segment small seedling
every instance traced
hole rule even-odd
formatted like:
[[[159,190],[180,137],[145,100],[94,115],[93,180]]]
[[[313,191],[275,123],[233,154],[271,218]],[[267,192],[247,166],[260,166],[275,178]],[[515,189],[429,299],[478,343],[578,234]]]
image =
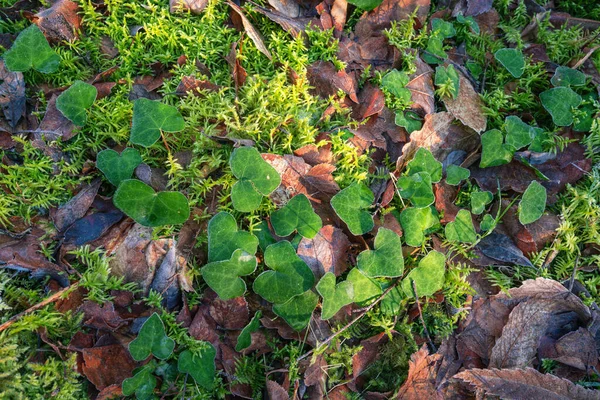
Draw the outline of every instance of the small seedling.
[[[161,131],[168,132],[178,132],[184,129],[185,125],[185,121],[179,112],[176,107],[144,98],[140,98],[134,102],[132,125],[130,140],[132,143],[147,147],[151,146],[161,137]]]
[[[436,91],[441,98],[450,97],[453,99],[457,98],[460,88],[460,78],[456,70],[453,65],[449,65],[446,67],[440,66],[436,67],[435,76],[435,85],[438,87]]]

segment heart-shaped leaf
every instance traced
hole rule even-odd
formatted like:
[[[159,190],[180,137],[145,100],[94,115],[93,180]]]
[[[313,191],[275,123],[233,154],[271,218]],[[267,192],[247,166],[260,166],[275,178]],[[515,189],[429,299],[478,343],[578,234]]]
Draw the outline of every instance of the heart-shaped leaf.
[[[595,105],[598,99],[597,93],[592,92],[582,96],[582,103],[578,108],[576,117],[573,124],[573,129],[578,132],[589,132],[591,129],[597,113],[597,108]]]
[[[231,198],[235,209],[244,212],[252,212],[258,208],[263,197],[272,193],[281,184],[281,178],[275,169],[263,159],[257,149],[253,147],[239,147],[232,152],[229,163],[233,174],[239,180],[233,186],[231,192]]]
[[[431,296],[441,289],[444,283],[445,267],[445,256],[441,253],[433,250],[420,260],[418,267],[412,270],[402,281],[401,285],[404,292],[408,297],[414,298],[412,283],[413,280],[418,297],[427,296]]]
[[[460,78],[458,74],[453,65],[448,65],[447,67],[441,66],[436,67],[435,76],[435,84],[438,88],[437,92],[441,97],[450,96],[453,100],[457,97],[460,87]]]
[[[442,63],[447,58],[447,54],[444,50],[443,35],[432,32],[428,40],[426,51],[422,56],[422,60],[429,64],[438,64]]]
[[[568,126],[572,124],[574,119],[573,109],[578,107],[581,104],[582,100],[581,96],[568,87],[556,87],[543,92],[540,95],[540,99],[544,108],[551,114],[553,122],[558,126]]]
[[[399,194],[405,199],[409,199],[415,207],[419,208],[428,207],[434,203],[435,199],[433,192],[432,184],[430,175],[426,172],[420,172],[406,176],[401,176],[398,180]]]
[[[488,191],[482,192],[472,192],[470,196],[471,212],[476,215],[480,214],[485,210],[485,206],[489,204],[492,201],[493,197],[492,193]]]
[[[442,163],[436,160],[432,154],[427,148],[421,147],[416,152],[412,160],[407,165],[407,175],[412,175],[421,172],[427,172],[430,176],[432,184],[440,181],[442,176]]]
[[[3,58],[8,69],[13,72],[25,72],[32,68],[43,73],[51,73],[56,71],[60,63],[60,57],[50,46],[46,38],[37,25],[33,24],[21,32],[13,43],[10,49],[3,54]]]
[[[212,262],[206,265],[201,269],[203,278],[209,287],[215,291],[221,299],[226,300],[244,295],[246,288],[246,283],[239,277],[251,274],[256,270],[257,264],[257,260],[255,256],[246,252],[241,249],[236,249],[229,260],[225,260]]]
[[[475,19],[471,16],[464,17],[462,14],[458,14],[456,17],[457,22],[468,26],[472,31],[474,34],[479,35],[480,33],[480,28],[478,24]],[[477,77],[478,75],[474,76]]]
[[[374,242],[374,250],[365,250],[358,255],[357,262],[357,268],[361,270],[365,275],[373,278],[380,277],[397,277],[402,275],[404,270],[404,264],[401,241],[399,236],[392,230],[385,228],[380,228]]]
[[[454,37],[456,35],[456,31],[452,23],[443,20],[439,18],[435,18],[431,20],[432,30],[446,39]]]
[[[467,210],[462,209],[457,214],[454,221],[447,224],[445,229],[446,239],[451,242],[468,243],[473,243],[478,239],[471,218],[471,213]]]
[[[283,304],[293,297],[299,295],[312,288],[314,283],[314,276],[312,271],[301,258],[297,255],[295,250],[291,243],[287,241],[282,241],[268,247],[264,254],[265,264],[271,269],[260,274],[255,280],[253,286],[254,292],[258,294],[266,300],[272,303]]]
[[[341,308],[353,302],[354,296],[354,291],[353,284],[348,281],[343,281],[336,285],[336,276],[331,272],[327,272],[317,284],[316,289],[323,299],[322,306],[321,319],[327,320],[334,316]]]
[[[513,48],[504,48],[497,51],[494,55],[497,61],[499,61],[508,71],[513,77],[518,78],[523,74],[525,67],[525,60],[523,55],[521,51],[517,49]]]
[[[235,349],[236,351],[240,352],[250,346],[252,342],[251,334],[257,331],[260,327],[260,319],[262,315],[261,310],[257,310],[254,316],[248,324],[242,330],[238,337]]]
[[[446,183],[453,186],[459,185],[461,181],[468,179],[470,175],[470,171],[466,168],[461,167],[457,165],[452,164],[447,167],[446,172]]]
[[[574,86],[581,86],[585,85],[586,81],[586,75],[582,72],[568,67],[562,66],[558,66],[551,80],[552,85],[556,87],[563,86],[567,87]]]
[[[126,148],[120,154],[111,149],[106,149],[98,153],[97,156],[96,166],[105,176],[109,182],[118,187],[122,181],[130,179],[136,167],[143,162],[138,149]]]
[[[157,193],[148,185],[138,180],[133,179],[122,181],[113,198],[114,205],[141,225],[153,227],[158,226],[183,223],[188,219],[190,212],[188,202],[185,196],[178,192],[161,192]]]
[[[404,128],[407,132],[409,134],[422,128],[423,122],[417,113],[410,111],[397,111],[395,115],[395,124]]]
[[[347,275],[346,281],[352,283],[354,290],[354,302],[361,306],[375,300],[378,296],[382,294],[382,289],[380,284],[373,279],[366,276],[357,268],[353,268]]]
[[[547,193],[546,188],[536,181],[532,181],[525,191],[519,204],[518,211],[520,223],[524,225],[534,222],[542,216],[545,210],[547,198]]]
[[[480,227],[482,231],[490,231],[494,229],[496,225],[496,221],[494,217],[493,217],[489,214],[485,214],[482,219],[481,224],[480,222]]]
[[[309,290],[301,294],[294,296],[290,300],[283,304],[275,304],[273,307],[273,312],[284,319],[288,325],[298,332],[309,324],[313,312],[317,305],[319,298],[313,291]]]
[[[485,132],[481,137],[482,150],[480,163],[480,167],[483,168],[497,166],[509,163],[513,159],[514,152],[511,148],[506,146],[503,142],[503,137],[502,132],[496,129],[492,129],[492,130]]]
[[[405,87],[409,82],[409,77],[405,72],[394,69],[388,73],[384,76],[381,82],[382,87],[392,94],[398,98],[404,103],[410,103],[411,99],[411,91]]]
[[[138,400],[152,399],[157,382],[156,378],[152,373],[155,367],[155,363],[149,363],[139,368],[133,377],[124,379],[122,383],[122,391],[124,396],[130,396],[134,394]]]
[[[166,359],[172,354],[175,344],[173,340],[166,335],[164,324],[157,313],[153,313],[144,323],[141,328],[136,339],[129,343],[129,350],[132,357],[135,361],[142,361],[152,354],[159,359]]]
[[[517,116],[510,116],[506,118],[504,125],[504,129],[506,132],[506,137],[505,141],[507,145],[511,146],[514,150],[518,150],[531,144],[536,134],[536,130],[532,127],[524,122]]]
[[[399,314],[403,306],[404,301],[403,301],[406,297],[400,285],[397,285],[387,293],[380,303],[380,309],[383,314],[389,317],[394,317]]]
[[[207,227],[208,235],[208,262],[228,260],[236,249],[241,249],[252,256],[256,253],[258,246],[258,239],[252,234],[248,232],[239,230],[235,218],[230,214],[226,212],[220,212],[211,218]]]
[[[400,222],[402,226],[405,241],[407,245],[415,247],[420,247],[423,243],[425,239],[425,235],[430,229],[439,225],[439,220],[430,207],[418,208],[408,207],[400,214]]]
[[[97,91],[96,87],[92,85],[79,80],[77,80],[66,90],[57,97],[56,102],[56,108],[68,119],[74,124],[80,126],[84,126],[87,120],[87,109],[95,102],[97,95]]]
[[[371,190],[367,186],[362,183],[356,183],[342,190],[331,198],[330,204],[338,216],[345,222],[352,234],[357,235],[365,234],[373,229],[374,223],[372,215],[367,210],[372,204],[374,200],[374,196]]]
[[[132,126],[130,138],[131,142],[145,147],[149,147],[155,143],[160,137],[161,131],[168,132],[178,132],[184,129],[185,123],[183,118],[176,107],[144,98],[141,98],[134,101]]]
[[[277,235],[281,237],[288,236],[297,230],[300,235],[309,239],[314,237],[322,227],[322,222],[320,217],[315,213],[309,200],[304,194],[298,194],[291,199],[285,206],[271,214],[271,223]]]
[[[206,347],[195,353],[193,353],[189,350],[185,350],[179,354],[178,363],[178,371],[182,373],[187,373],[201,386],[208,390],[212,390],[214,386],[215,371],[215,364],[216,350],[210,343],[206,343]]]

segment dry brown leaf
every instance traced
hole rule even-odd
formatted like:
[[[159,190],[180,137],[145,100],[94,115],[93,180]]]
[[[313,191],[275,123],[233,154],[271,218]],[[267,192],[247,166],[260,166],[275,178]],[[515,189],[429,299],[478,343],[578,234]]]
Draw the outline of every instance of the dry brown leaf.
[[[249,321],[249,315],[248,304],[244,297],[240,296],[229,300],[223,300],[218,297],[211,301],[209,311],[210,315],[218,325],[224,329],[235,330],[240,330],[244,328]]]
[[[297,253],[311,269],[317,278],[322,277],[326,272],[333,272],[336,276],[340,276],[348,267],[348,250],[351,244],[343,231],[330,225],[327,225],[322,227],[318,234],[313,239],[302,238],[299,244]]]
[[[51,43],[58,43],[62,41],[73,41],[78,39],[82,19],[79,14],[79,8],[77,3],[69,0],[58,0],[49,8],[42,11],[35,15],[33,21],[40,29]]]
[[[38,130],[40,138],[43,137],[47,140],[52,141],[60,139],[66,141],[72,138],[75,134],[73,123],[62,114],[56,107],[56,100],[58,96],[54,94],[48,103],[46,108],[46,112],[39,126]]]
[[[207,5],[209,0],[169,0],[170,13],[175,13],[181,11],[188,11],[192,14],[196,15],[200,15]]]
[[[548,374],[543,374],[531,368],[524,369],[472,369],[459,373],[454,377],[469,383],[491,395],[495,395],[507,400],[539,399],[550,400],[600,400],[600,392],[586,389],[567,380]]]
[[[221,86],[214,84],[207,80],[201,80],[197,79],[192,76],[183,76],[180,83],[176,89],[176,94],[183,95],[192,94],[196,96],[201,96],[203,90],[216,92],[220,90]]]
[[[230,52],[225,58],[228,63],[232,69],[232,75],[235,87],[236,95],[239,87],[243,86],[246,80],[247,76],[246,70],[242,67],[239,59],[237,56],[237,50],[238,42],[232,43]]]
[[[4,60],[0,60],[0,103],[4,116],[11,127],[15,128],[20,119],[24,116],[26,103],[25,90],[25,85],[23,73],[19,72],[11,72],[5,67]]]
[[[384,0],[378,7],[371,11],[366,13],[361,17],[356,25],[355,30],[356,35],[367,37],[377,35],[383,35],[383,30],[391,28],[391,21],[398,21],[407,19],[418,7],[416,18],[422,27],[429,12],[430,4],[430,0]]]
[[[131,357],[126,349],[121,344],[113,344],[105,346],[88,348],[82,350],[83,359],[82,372],[94,385],[98,390],[102,390],[113,385],[120,385],[124,379],[132,376],[136,364]]]
[[[433,81],[433,69],[417,55],[415,59],[416,68],[416,72],[410,76],[410,80],[405,87],[411,91],[411,99],[413,103],[410,107],[421,115],[425,115],[432,114],[435,110],[435,100],[434,96],[435,92]]]
[[[261,34],[252,24],[247,18],[240,7],[231,1],[228,0],[227,3],[239,16],[241,18],[244,28],[246,32],[253,42],[259,51],[265,55],[269,60],[273,59],[269,51],[265,45]]]
[[[544,358],[551,359],[578,369],[584,371],[589,371],[591,367],[596,367],[598,363],[598,353],[595,339],[588,329],[580,327],[577,331],[573,331],[568,333],[556,341],[551,338],[544,338],[538,349],[540,358]]]
[[[385,96],[381,89],[373,84],[367,83],[363,88],[358,95],[358,105],[353,110],[353,118],[359,121],[380,113],[383,109],[385,105]]]
[[[487,123],[487,119],[482,110],[483,103],[478,93],[473,88],[469,80],[459,70],[458,72],[460,79],[459,92],[455,99],[449,96],[444,96],[443,100],[447,110],[465,125],[471,128],[478,133],[485,131]]]
[[[266,386],[268,398],[270,400],[286,400],[290,399],[287,391],[278,383],[274,381],[267,379]]]
[[[301,17],[301,12],[300,5],[294,0],[268,0],[269,5],[270,5],[278,12],[290,18],[295,19]]]
[[[424,344],[419,351],[411,355],[411,359],[409,362],[409,368],[408,377],[400,389],[396,398],[399,400],[415,400],[436,399],[438,396],[436,385],[437,372],[442,355],[438,354],[429,355],[426,344]]]
[[[58,208],[53,214],[52,218],[57,231],[62,232],[77,220],[85,216],[85,215],[92,204],[100,187],[101,181],[102,180],[98,179],[93,182],[84,186],[79,192],[66,203]]]
[[[354,103],[358,103],[357,90],[358,85],[356,79],[351,75],[347,74],[345,70],[338,71],[332,62],[326,61],[318,61],[307,67],[307,76],[314,89],[315,93],[324,98],[336,95],[339,90],[343,91]]]
[[[188,330],[190,336],[198,340],[208,341],[217,347],[219,342],[219,336],[217,332],[217,324],[210,315],[209,306],[205,304],[199,306],[197,311]]]
[[[283,29],[289,33],[295,38],[303,34],[311,19],[305,18],[292,18],[280,12],[276,11],[269,10],[265,8],[259,6],[255,6],[254,10],[264,15],[271,20],[276,23],[280,25]]]

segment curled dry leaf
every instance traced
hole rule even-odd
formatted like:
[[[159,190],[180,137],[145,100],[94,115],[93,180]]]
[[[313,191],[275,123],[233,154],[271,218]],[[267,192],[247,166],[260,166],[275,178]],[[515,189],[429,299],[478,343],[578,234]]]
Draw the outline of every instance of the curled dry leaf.
[[[274,10],[269,10],[258,5],[254,7],[254,10],[264,15],[271,20],[276,23],[280,25],[283,29],[289,33],[295,38],[304,34],[304,32],[309,23],[310,23],[311,19],[307,18],[293,18],[289,16],[284,13]]]
[[[62,232],[80,218],[84,217],[94,200],[101,184],[101,180],[97,179],[91,184],[84,186],[77,195],[72,198],[65,204],[59,207],[57,211],[54,214],[53,221],[58,231]]]
[[[72,138],[76,133],[74,130],[75,127],[73,123],[62,114],[56,107],[56,100],[58,96],[54,94],[48,103],[46,108],[46,112],[37,130],[36,137],[43,137],[47,140],[51,141],[59,139],[63,141],[66,141]]]
[[[169,0],[170,13],[175,13],[181,11],[188,11],[192,14],[196,15],[200,15],[207,5],[209,0]]]
[[[216,92],[220,90],[221,86],[211,83],[210,81],[197,79],[192,76],[183,76],[180,83],[176,89],[176,94],[181,95],[185,95],[192,94],[196,96],[201,96],[203,90],[209,91]]]
[[[342,35],[344,26],[346,22],[346,17],[348,4],[346,0],[325,0],[318,4],[316,8],[320,16],[321,25],[324,30],[334,29],[334,35],[337,39]]]
[[[289,396],[287,391],[278,383],[274,381],[267,379],[266,384],[267,394],[269,400],[289,400]]]
[[[380,88],[368,82],[363,88],[358,95],[358,104],[354,107],[352,117],[359,121],[380,113],[384,109],[385,103],[385,98],[384,94]]]
[[[50,43],[58,43],[62,41],[73,41],[79,38],[79,32],[81,25],[82,18],[79,14],[79,8],[77,3],[69,0],[57,0],[51,7],[42,11],[35,15],[33,21],[40,28]]]
[[[336,276],[340,276],[348,267],[348,251],[351,244],[343,231],[330,225],[327,225],[322,227],[318,234],[312,239],[303,238],[299,243],[297,253],[307,265],[311,268],[317,279],[329,272],[333,272]]]
[[[269,51],[265,45],[261,34],[252,24],[244,14],[241,8],[233,2],[228,0],[227,3],[239,16],[241,18],[244,28],[246,32],[253,42],[259,51],[265,55],[269,60],[273,59]]]

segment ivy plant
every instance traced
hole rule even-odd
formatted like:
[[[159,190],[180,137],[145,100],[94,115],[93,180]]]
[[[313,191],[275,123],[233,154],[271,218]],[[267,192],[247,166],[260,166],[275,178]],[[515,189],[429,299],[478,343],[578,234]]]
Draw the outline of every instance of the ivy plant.
[[[260,327],[260,319],[262,315],[262,311],[258,310],[253,317],[249,323],[243,328],[238,337],[236,344],[235,350],[239,352],[249,347],[252,343],[251,334],[257,331]]]
[[[518,211],[519,219],[520,223],[524,225],[532,223],[539,219],[543,214],[545,210],[547,198],[547,193],[546,188],[536,181],[532,181],[524,192],[519,204]]]
[[[568,87],[555,87],[541,93],[540,95],[540,99],[543,106],[550,114],[554,123],[558,126],[568,126],[572,124],[574,120],[574,110],[582,103],[582,97],[578,94]]]
[[[273,308],[273,312],[284,319],[289,326],[298,331],[304,328],[309,324],[312,314],[318,303],[319,298],[311,289],[293,297],[286,302],[281,304],[274,304]]]
[[[351,233],[355,235],[362,235],[372,230],[374,226],[373,216],[367,210],[371,207],[374,200],[373,192],[367,186],[362,183],[356,183],[342,190],[332,197],[330,204],[338,216],[348,227]]]
[[[453,186],[459,185],[462,181],[468,179],[470,176],[470,170],[457,165],[452,164],[447,167],[446,172],[446,183]]]
[[[417,208],[415,207],[406,207],[400,215],[400,222],[403,229],[403,236],[406,244],[415,247],[419,247],[424,244],[426,234],[439,226],[439,220],[432,207]]]
[[[457,214],[454,221],[448,223],[445,228],[446,239],[451,242],[460,243],[474,243],[477,239],[477,235],[474,228],[470,211],[462,209]]]
[[[175,342],[167,336],[163,322],[157,313],[153,313],[144,323],[141,328],[137,337],[129,345],[129,351],[133,359],[137,361],[142,361],[153,355],[157,358],[163,360],[168,358],[172,353],[175,346]]]
[[[335,275],[329,271],[321,278],[316,287],[317,290],[323,299],[322,304],[321,319],[326,320],[331,318],[343,307],[354,302],[354,287],[351,281],[343,281],[337,284]]]
[[[216,261],[209,263],[201,268],[203,278],[207,285],[216,292],[221,299],[226,300],[241,296],[246,292],[246,285],[241,276],[251,275],[256,269],[257,265],[257,260],[255,256],[240,249],[234,251],[229,260]]]
[[[185,125],[185,121],[179,112],[176,107],[152,100],[141,98],[134,101],[132,125],[130,139],[131,142],[145,147],[149,147],[155,143],[161,136],[161,131],[168,132],[178,132],[184,129]]]
[[[129,148],[125,148],[120,154],[112,149],[105,149],[97,154],[96,165],[98,169],[102,172],[110,183],[118,187],[121,182],[131,178],[137,166],[142,163],[141,155],[137,149]]]
[[[405,294],[410,298],[414,298],[414,292],[412,286],[414,280],[417,295],[422,296],[430,296],[442,289],[444,283],[445,267],[445,256],[441,253],[433,250],[420,260],[418,266],[409,272],[409,274],[402,280],[401,286]]]
[[[87,111],[92,105],[96,99],[97,95],[97,91],[96,87],[92,85],[79,80],[77,80],[67,89],[56,98],[56,108],[68,119],[74,124],[80,126],[85,126],[87,119]]]
[[[17,72],[24,72],[32,69],[46,74],[54,72],[58,69],[60,62],[60,57],[50,46],[46,38],[37,25],[33,24],[21,32],[13,43],[10,49],[3,54],[3,58],[6,66],[10,71]]]
[[[216,349],[209,343],[205,343],[205,347],[193,353],[191,350],[185,350],[179,354],[177,366],[179,372],[189,374],[199,385],[208,390],[212,390],[214,386],[214,381],[216,370],[215,365]]]
[[[271,215],[271,223],[277,235],[281,237],[285,237],[291,235],[295,230],[304,237],[311,239],[318,233],[322,226],[321,218],[315,213],[309,200],[304,194],[298,194],[288,201],[286,205],[278,210],[274,211]]]
[[[380,277],[395,277],[402,276],[404,269],[404,262],[400,237],[392,230],[385,228],[380,228],[375,238],[374,245],[374,250],[366,250],[360,253],[357,258],[357,268],[361,270],[365,275],[375,278]]]
[[[518,78],[522,76],[524,72],[525,68],[525,60],[523,55],[521,51],[517,49],[513,48],[504,48],[496,51],[494,54],[495,59],[502,64],[513,77]]]
[[[246,231],[239,230],[235,218],[230,214],[226,212],[219,212],[209,220],[207,229],[208,233],[208,261],[211,262],[229,260],[236,249],[240,249],[253,256],[257,250],[259,242],[257,237]]]

